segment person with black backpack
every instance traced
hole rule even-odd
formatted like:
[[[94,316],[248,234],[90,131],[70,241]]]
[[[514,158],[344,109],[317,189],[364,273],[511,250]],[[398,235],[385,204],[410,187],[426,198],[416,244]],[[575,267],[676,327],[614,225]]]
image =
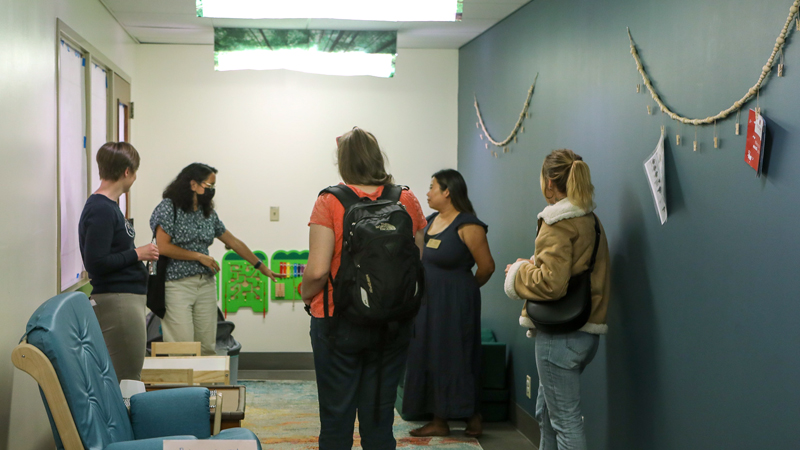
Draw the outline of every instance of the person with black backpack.
[[[353,444],[354,423],[357,414],[362,447],[366,450],[397,448],[392,431],[397,384],[403,372],[413,323],[425,288],[423,267],[420,260],[425,219],[416,196],[406,187],[396,186],[384,167],[384,156],[374,135],[356,127],[336,139],[338,169],[344,184],[327,188],[317,198],[310,220],[309,262],[304,273],[301,293],[311,318],[310,336],[313,349],[318,390],[321,428],[318,444],[321,450],[351,449]]]

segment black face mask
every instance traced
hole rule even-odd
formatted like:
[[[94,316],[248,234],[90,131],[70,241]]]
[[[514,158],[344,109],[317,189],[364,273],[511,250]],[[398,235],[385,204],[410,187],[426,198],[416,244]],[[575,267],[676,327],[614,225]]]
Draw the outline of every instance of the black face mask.
[[[205,192],[201,195],[199,194],[197,195],[198,203],[208,205],[206,204],[210,204],[215,194],[215,189],[209,188],[205,188]]]

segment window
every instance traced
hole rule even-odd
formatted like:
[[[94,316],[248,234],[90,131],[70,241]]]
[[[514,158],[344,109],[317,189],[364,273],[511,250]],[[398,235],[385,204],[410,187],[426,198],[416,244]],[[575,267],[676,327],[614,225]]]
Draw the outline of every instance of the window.
[[[100,184],[99,171],[95,164],[97,151],[102,144],[108,141],[107,137],[108,131],[108,76],[106,68],[96,61],[92,61],[91,71],[91,141],[90,153],[91,181],[90,192],[94,192],[98,189]]]
[[[85,77],[85,55],[62,38],[59,52],[58,103],[58,135],[59,147],[58,156],[59,178],[59,214],[61,226],[60,239],[61,279],[59,288],[63,291],[80,282],[85,276],[78,241],[78,224],[81,212],[88,194],[87,179]]]
[[[57,71],[58,101],[58,241],[58,293],[75,290],[88,282],[88,276],[84,268],[79,246],[78,227],[80,216],[88,196],[100,186],[99,172],[95,162],[97,150],[115,134],[111,132],[117,115],[116,108],[111,107],[110,89],[113,84],[113,75],[127,83],[131,79],[121,71],[59,19],[57,33],[59,46]]]

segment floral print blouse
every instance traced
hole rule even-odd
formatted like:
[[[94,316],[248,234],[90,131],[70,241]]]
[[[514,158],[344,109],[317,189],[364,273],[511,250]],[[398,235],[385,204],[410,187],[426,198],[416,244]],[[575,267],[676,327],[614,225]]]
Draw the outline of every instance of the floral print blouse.
[[[171,199],[163,199],[152,213],[150,220],[150,227],[154,234],[157,226],[161,226],[164,231],[172,238],[171,243],[186,250],[197,252],[208,255],[210,246],[214,239],[222,235],[226,230],[224,224],[218,217],[216,211],[212,211],[209,217],[204,217],[201,207],[197,211],[186,212],[178,208],[176,213]],[[170,260],[166,275],[166,280],[171,281],[202,274],[213,275],[214,272],[197,261],[175,260]]]

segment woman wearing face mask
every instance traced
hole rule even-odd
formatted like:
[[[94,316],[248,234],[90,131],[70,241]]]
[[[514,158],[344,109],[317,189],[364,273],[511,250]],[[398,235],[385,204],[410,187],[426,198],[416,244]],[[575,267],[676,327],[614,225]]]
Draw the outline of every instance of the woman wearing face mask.
[[[218,263],[209,255],[209,248],[215,237],[274,281],[276,275],[263,264],[244,243],[227,230],[214,209],[213,198],[215,193],[216,169],[205,164],[193,163],[183,169],[176,178],[163,192],[163,200],[153,211],[150,221],[151,228],[155,234],[160,254],[172,259],[167,267],[165,290],[166,313],[162,322],[162,331],[165,342],[201,341],[202,355],[215,355],[217,315],[217,295],[214,275],[220,270]]]

